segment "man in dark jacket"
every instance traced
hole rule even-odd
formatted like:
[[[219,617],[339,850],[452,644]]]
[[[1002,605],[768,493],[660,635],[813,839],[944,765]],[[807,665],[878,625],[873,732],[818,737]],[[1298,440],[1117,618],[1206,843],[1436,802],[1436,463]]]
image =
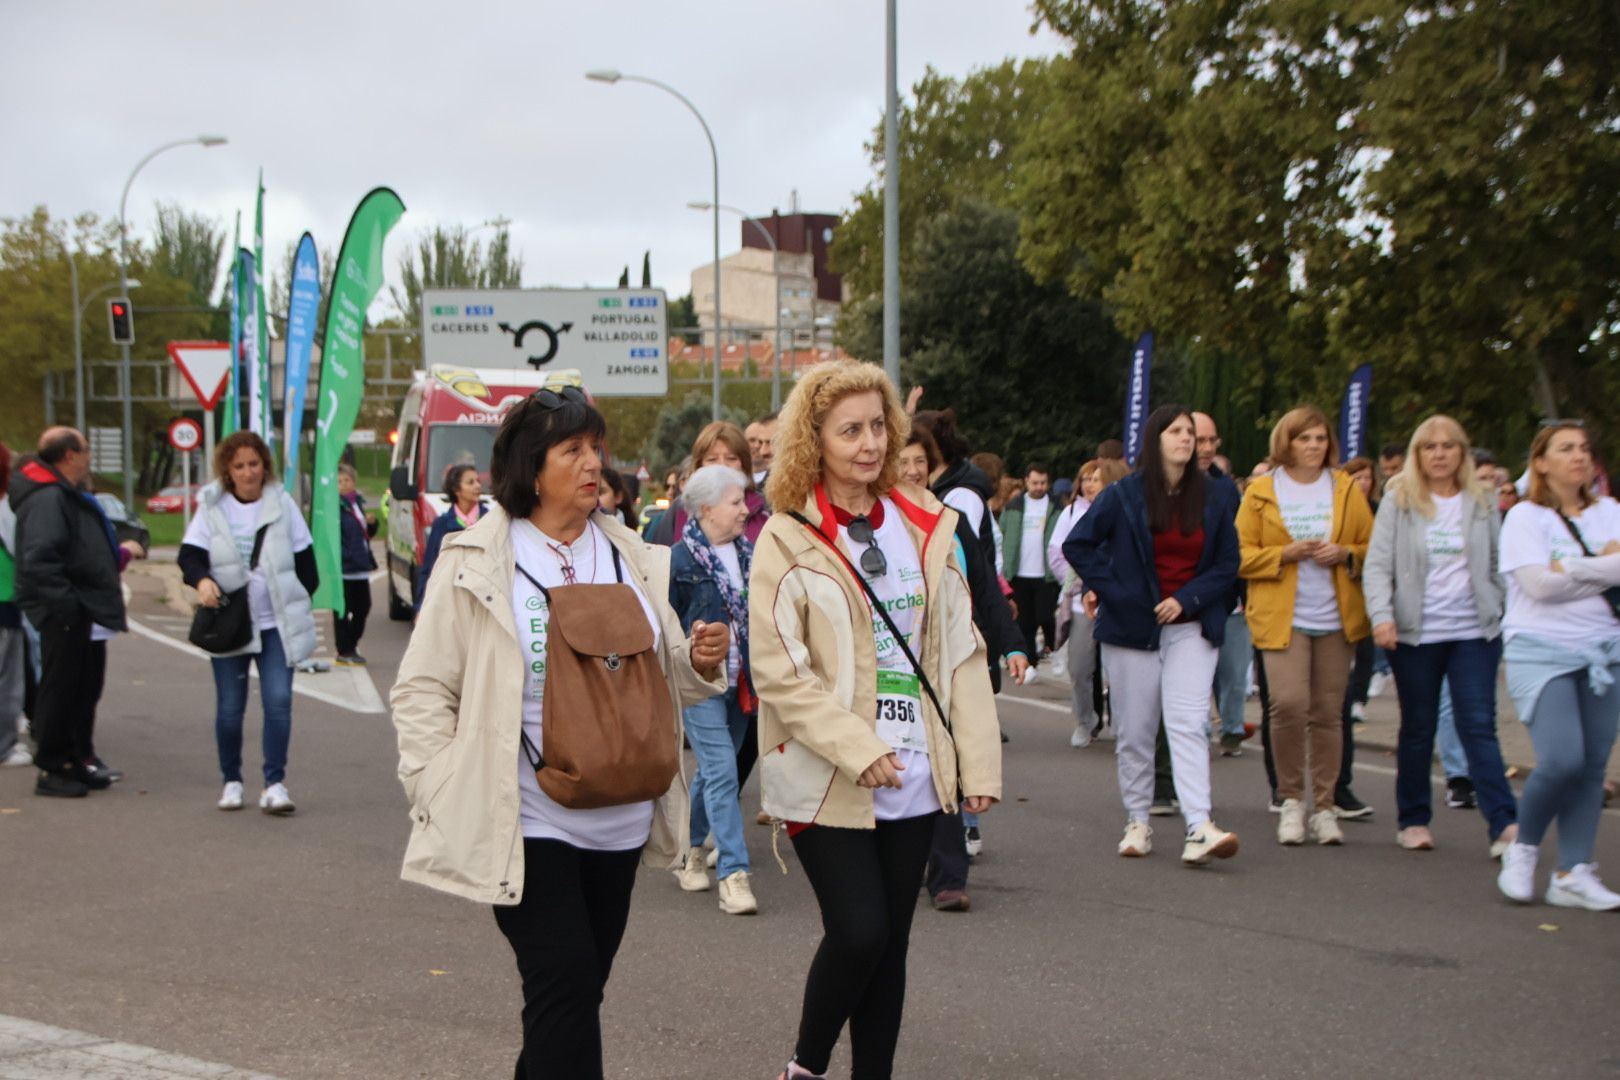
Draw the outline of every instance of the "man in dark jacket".
[[[145,555],[132,540],[121,546],[99,503],[85,488],[90,476],[89,448],[83,436],[73,428],[53,427],[40,436],[38,458],[22,464],[11,479],[9,498],[16,517],[17,603],[41,635],[42,670],[32,721],[37,746],[35,761],[40,770],[35,795],[82,798],[90,789],[104,789],[118,776],[95,756],[92,736],[96,708],[105,677],[105,634],[127,629],[120,574],[130,558]]]

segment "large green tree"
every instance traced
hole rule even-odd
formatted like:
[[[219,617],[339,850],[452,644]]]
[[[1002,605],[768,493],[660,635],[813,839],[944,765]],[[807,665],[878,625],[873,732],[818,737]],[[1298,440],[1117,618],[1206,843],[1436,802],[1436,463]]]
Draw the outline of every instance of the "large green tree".
[[[394,301],[404,315],[407,326],[421,325],[421,294],[424,288],[516,288],[521,286],[523,262],[512,250],[509,225],[498,225],[486,248],[465,227],[436,225],[417,239],[416,246],[399,261],[402,288],[389,287]]]
[[[156,207],[154,233],[144,260],[159,272],[189,284],[195,303],[200,305],[212,303],[225,259],[227,235],[223,224],[204,215],[189,211],[175,203],[158,203]]]

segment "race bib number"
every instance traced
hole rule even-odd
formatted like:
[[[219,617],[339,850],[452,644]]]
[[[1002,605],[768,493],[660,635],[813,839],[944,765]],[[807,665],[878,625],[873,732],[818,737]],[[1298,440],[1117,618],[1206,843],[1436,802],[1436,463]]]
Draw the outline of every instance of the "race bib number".
[[[926,753],[928,749],[927,735],[923,725],[920,703],[920,683],[917,675],[880,669],[877,676],[876,734],[895,751],[916,751]]]

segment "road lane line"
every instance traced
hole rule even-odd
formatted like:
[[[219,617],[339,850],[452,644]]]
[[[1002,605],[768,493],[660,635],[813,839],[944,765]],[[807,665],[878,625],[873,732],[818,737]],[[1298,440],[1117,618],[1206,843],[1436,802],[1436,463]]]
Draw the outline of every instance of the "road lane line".
[[[150,1080],[277,1080],[273,1076],[220,1064],[15,1017],[0,1014],[0,1080],[49,1076]]]

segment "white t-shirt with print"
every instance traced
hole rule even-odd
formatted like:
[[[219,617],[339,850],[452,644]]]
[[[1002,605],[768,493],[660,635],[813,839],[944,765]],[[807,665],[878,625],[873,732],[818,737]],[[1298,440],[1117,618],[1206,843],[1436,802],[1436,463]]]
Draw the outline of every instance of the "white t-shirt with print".
[[[520,744],[518,762],[523,837],[556,839],[585,850],[622,851],[640,848],[649,838],[654,808],[652,801],[592,809],[573,809],[558,804],[540,789],[533,767]],[[602,530],[591,524],[571,546],[547,537],[527,519],[515,519],[509,529],[516,563],[548,589],[566,585],[560,559],[547,544],[556,544],[568,551],[579,583],[615,583],[611,546]],[[544,597],[522,573],[514,572],[511,605],[526,663],[523,703],[522,729],[535,750],[543,750],[543,710],[550,610]],[[661,631],[657,617],[632,574],[626,573],[625,582],[634,590],[653,629],[655,648]]]
[[[1427,525],[1425,537],[1428,565],[1425,587],[1420,644],[1478,639],[1483,635],[1466,556],[1463,500],[1469,496],[1460,492],[1450,497],[1433,496],[1435,516]]]
[[[1521,591],[1512,571],[1531,565],[1550,568],[1551,561],[1582,557],[1582,551],[1556,511],[1535,503],[1521,502],[1509,511],[1501,531],[1499,567],[1507,583],[1507,601],[1503,629],[1508,641],[1521,632],[1558,645],[1581,647],[1594,642],[1620,639],[1620,623],[1602,595],[1574,601],[1546,602],[1533,599]],[[1589,550],[1596,556],[1611,541],[1620,540],[1620,505],[1611,498],[1603,498],[1572,520]]]
[[[263,501],[263,497],[246,504],[230,493],[222,493],[218,505],[230,529],[232,540],[245,569],[249,565]],[[249,576],[249,606],[259,630],[276,629],[275,614],[264,572],[256,568]],[[281,514],[288,525],[291,552],[296,554],[312,547],[312,536],[303,516],[289,493],[284,489],[279,493],[282,501]],[[209,514],[197,514],[192,520],[181,543],[209,549]]]
[[[1329,540],[1332,535],[1334,504],[1334,477],[1325,469],[1314,483],[1301,484],[1291,479],[1284,468],[1272,472],[1279,510],[1292,541]],[[1323,631],[1342,630],[1342,625],[1333,578],[1333,569],[1306,559],[1297,563],[1298,574],[1292,625],[1306,630]]]
[[[946,505],[958,511],[966,521],[971,532],[977,538],[987,509],[986,503],[978,493],[967,487],[959,486],[948,491],[941,501]]]
[[[1044,579],[1046,573],[1045,556],[1045,525],[1050,506],[1050,496],[1036,498],[1025,496],[1019,552],[1019,564],[1016,570],[1016,577]]]
[[[872,612],[872,625],[877,651],[879,692],[877,734],[890,744],[904,768],[901,789],[879,788],[874,791],[874,812],[878,820],[897,820],[924,815],[942,809],[932,779],[920,680],[880,614]],[[927,601],[921,561],[897,507],[889,498],[883,498],[883,524],[874,534],[874,545],[882,551],[887,564],[886,574],[866,580],[910,645],[914,655],[918,653],[917,631]],[[847,527],[840,526],[839,534],[847,546],[857,573],[864,574],[859,562],[867,547],[850,537]]]

